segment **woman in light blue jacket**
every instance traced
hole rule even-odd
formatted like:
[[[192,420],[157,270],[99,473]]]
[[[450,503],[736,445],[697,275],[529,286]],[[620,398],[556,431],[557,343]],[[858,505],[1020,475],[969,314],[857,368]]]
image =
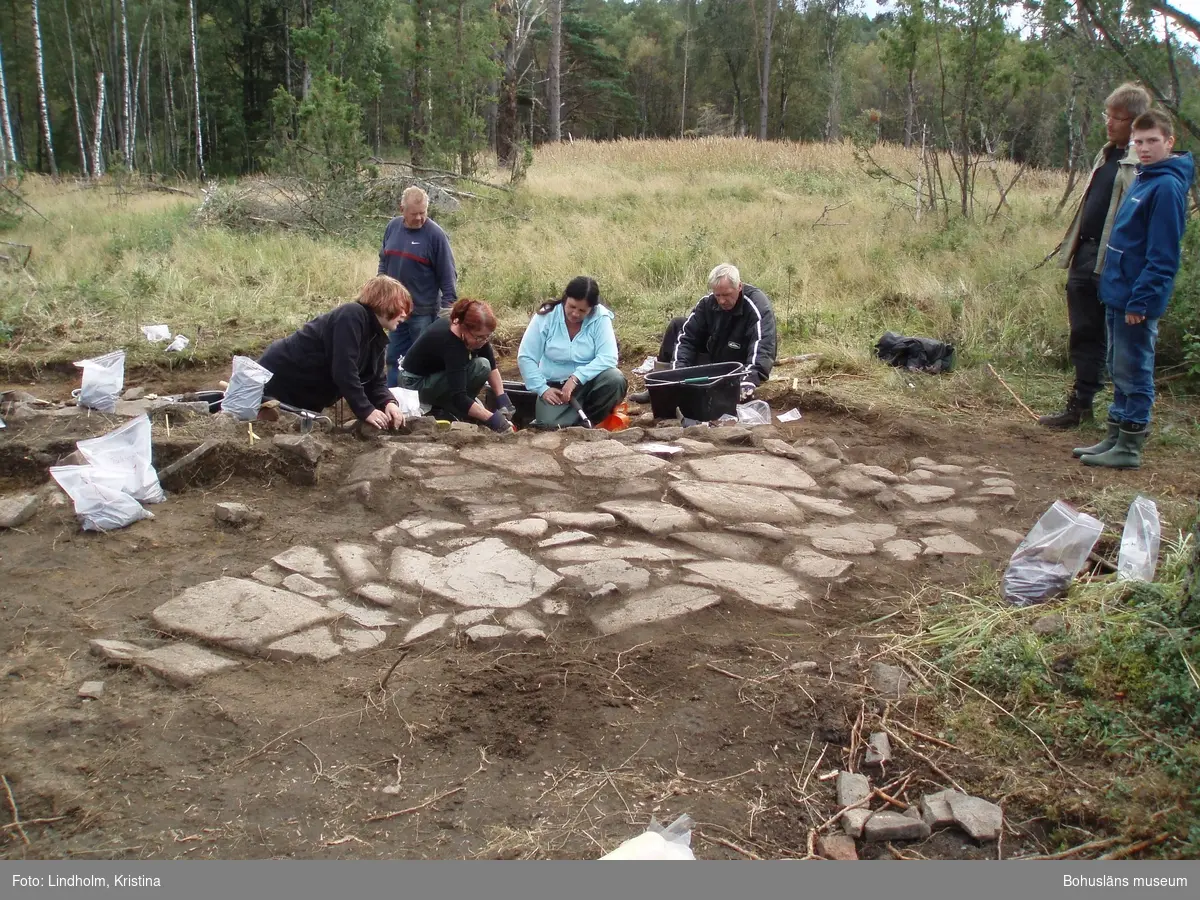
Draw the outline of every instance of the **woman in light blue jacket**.
[[[527,389],[537,394],[535,426],[548,428],[600,424],[626,395],[627,381],[617,367],[618,351],[612,322],[614,314],[600,302],[598,283],[588,276],[576,276],[568,285],[559,300],[544,303],[532,318],[521,341],[518,357],[519,367]]]

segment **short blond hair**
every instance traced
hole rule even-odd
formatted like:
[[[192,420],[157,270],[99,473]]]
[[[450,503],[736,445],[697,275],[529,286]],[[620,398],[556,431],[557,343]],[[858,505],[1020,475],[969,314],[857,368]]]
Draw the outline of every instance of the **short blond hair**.
[[[731,287],[736,288],[742,283],[740,273],[736,266],[728,263],[722,263],[713,268],[710,273],[708,279],[708,286],[710,290],[715,289],[718,284],[723,281],[727,282]]]
[[[1121,85],[1112,92],[1105,101],[1106,107],[1111,107],[1123,110],[1132,120],[1149,111],[1152,102],[1152,98],[1146,88],[1137,83],[1129,82]]]
[[[411,202],[420,205],[427,205],[429,199],[427,193],[421,188],[415,185],[411,185],[404,190],[401,196],[401,208],[407,208]]]

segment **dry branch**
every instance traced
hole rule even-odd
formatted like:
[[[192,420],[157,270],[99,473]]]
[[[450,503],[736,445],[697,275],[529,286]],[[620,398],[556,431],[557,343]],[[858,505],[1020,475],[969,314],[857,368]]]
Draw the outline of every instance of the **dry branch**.
[[[0,780],[3,784],[7,799],[13,814],[13,821],[9,826],[15,828],[26,846],[30,845],[30,841],[24,829],[21,821],[18,807],[8,782],[6,776],[0,774]]]
[[[388,820],[422,810],[431,806],[440,800],[464,790],[461,786],[436,795],[417,805],[389,813],[369,817],[364,821],[369,822],[374,822]]]
[[[1020,406],[1024,410],[1036,421],[1040,418],[1029,408],[997,372],[989,362],[987,366],[988,371],[994,376]]]

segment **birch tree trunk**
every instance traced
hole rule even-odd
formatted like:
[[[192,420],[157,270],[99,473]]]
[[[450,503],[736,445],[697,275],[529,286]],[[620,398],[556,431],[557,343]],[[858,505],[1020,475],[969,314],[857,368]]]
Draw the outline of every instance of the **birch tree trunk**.
[[[127,167],[131,172],[136,167],[137,130],[138,126],[138,99],[140,95],[141,85],[142,63],[144,45],[149,22],[148,15],[139,40],[137,55],[134,64],[132,90],[131,98],[129,102],[129,129]]]
[[[102,137],[103,137],[103,118],[105,95],[105,76],[102,69],[97,74],[97,96],[93,132],[92,178],[100,178],[104,173]]]
[[[69,51],[71,63],[71,90],[82,173],[86,177],[89,172],[89,163],[86,145],[86,138],[83,126],[79,94],[76,58],[68,2],[64,0],[64,9]]]
[[[195,8],[195,0],[189,0],[190,34],[194,81],[194,105],[197,171],[200,178],[204,179],[204,169],[203,146],[201,123],[198,60]]]
[[[684,53],[682,79],[681,104],[680,127],[680,138],[682,139],[685,135],[687,107],[687,92],[690,43],[692,0],[687,0],[685,33],[684,40]]]
[[[126,0],[121,0],[120,8],[121,20],[121,56],[123,87],[123,114],[122,118],[123,136],[122,147],[126,169],[131,171],[133,166],[133,138],[132,134],[131,81],[129,62],[129,54]]]
[[[0,124],[2,128],[6,159],[13,162],[17,162],[16,147],[14,142],[10,116],[7,89],[4,73],[2,54],[0,54]]]
[[[37,84],[41,132],[48,159],[51,176],[57,178],[58,173],[53,146],[48,107],[48,100],[45,87],[44,68],[44,57],[39,18],[38,0],[32,0],[32,22],[33,28]]]
[[[166,77],[166,89],[164,93],[164,119],[167,130],[167,151],[165,155],[165,163],[173,170],[177,168],[179,151],[175,116],[176,108],[171,65],[167,50],[167,34],[165,17],[160,6],[161,39],[160,46],[160,52],[162,59],[162,64]]]
[[[768,136],[769,112],[770,71],[772,52],[772,37],[778,0],[766,0],[762,64],[760,70],[759,130],[758,141],[766,141]]]
[[[550,31],[550,45],[547,69],[548,89],[549,139],[553,142],[560,142],[562,138],[561,119],[562,102],[561,95],[562,8],[564,0],[551,0],[549,21]]]

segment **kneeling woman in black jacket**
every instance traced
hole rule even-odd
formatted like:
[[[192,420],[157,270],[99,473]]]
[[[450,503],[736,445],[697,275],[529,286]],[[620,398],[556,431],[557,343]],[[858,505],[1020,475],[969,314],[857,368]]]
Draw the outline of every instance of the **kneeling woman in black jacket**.
[[[386,386],[384,356],[389,333],[411,313],[412,301],[409,292],[400,282],[386,275],[372,277],[363,285],[356,302],[347,303],[317,317],[289,336],[271,344],[258,362],[274,375],[264,388],[264,395],[307,410],[320,411],[344,397],[358,419],[379,428],[398,428],[406,422],[397,402]]]

